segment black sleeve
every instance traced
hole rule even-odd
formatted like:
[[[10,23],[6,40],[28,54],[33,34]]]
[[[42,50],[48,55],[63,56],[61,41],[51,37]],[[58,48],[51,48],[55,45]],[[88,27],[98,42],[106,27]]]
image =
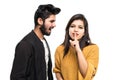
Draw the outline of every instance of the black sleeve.
[[[10,80],[26,80],[27,78],[26,79],[27,75],[26,72],[27,70],[29,59],[32,54],[32,45],[31,45],[27,42],[23,41],[19,43],[16,47],[15,51],[15,55],[13,64],[11,73],[10,78]]]

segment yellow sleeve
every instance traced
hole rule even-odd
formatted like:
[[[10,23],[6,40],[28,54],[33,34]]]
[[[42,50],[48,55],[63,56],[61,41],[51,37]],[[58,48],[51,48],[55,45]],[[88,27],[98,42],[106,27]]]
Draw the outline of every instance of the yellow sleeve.
[[[85,80],[92,80],[92,79],[95,75],[98,67],[99,55],[99,49],[97,45],[92,45],[92,46],[89,51],[88,56],[86,57],[88,64],[88,68],[86,76],[84,79]]]
[[[58,73],[60,72],[60,64],[61,66],[60,61],[60,48],[58,47],[55,52],[55,57],[54,55],[55,59],[55,67],[53,68],[53,72]]]

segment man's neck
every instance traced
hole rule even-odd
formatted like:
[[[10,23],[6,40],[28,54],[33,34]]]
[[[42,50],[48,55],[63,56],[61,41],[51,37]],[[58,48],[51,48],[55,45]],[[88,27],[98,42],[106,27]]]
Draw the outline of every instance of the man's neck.
[[[40,40],[44,38],[44,36],[38,27],[33,30]]]

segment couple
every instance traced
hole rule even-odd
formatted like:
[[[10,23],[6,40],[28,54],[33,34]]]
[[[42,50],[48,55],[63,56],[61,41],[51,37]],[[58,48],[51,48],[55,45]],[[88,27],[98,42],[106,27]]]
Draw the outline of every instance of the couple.
[[[56,20],[56,16],[61,10],[60,8],[56,7],[51,4],[46,4],[44,5],[40,5],[36,11],[34,17],[34,21],[35,25],[34,29],[19,42],[16,47],[15,51],[15,55],[13,63],[13,66],[11,71],[10,80],[53,80],[52,69],[52,64],[50,51],[49,46],[44,36],[45,35],[49,36],[51,32],[52,29],[56,26],[55,22]],[[88,23],[84,15],[82,14],[76,14],[72,16],[67,25],[66,28],[65,38],[63,43],[56,48],[55,57],[55,66],[53,70],[53,71],[56,75],[57,80],[90,80],[95,76],[97,69],[98,65],[99,53],[99,49],[97,45],[92,43],[89,36],[88,27]]]

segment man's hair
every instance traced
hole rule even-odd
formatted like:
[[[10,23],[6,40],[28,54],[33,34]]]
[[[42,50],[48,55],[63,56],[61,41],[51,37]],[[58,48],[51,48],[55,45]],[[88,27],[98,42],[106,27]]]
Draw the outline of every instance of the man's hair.
[[[51,4],[46,4],[44,5],[39,5],[38,9],[36,11],[34,16],[34,20],[35,26],[38,25],[37,19],[40,18],[44,19],[43,20],[43,21],[51,15],[53,14],[54,15],[58,14],[61,10],[61,9],[56,7]]]

